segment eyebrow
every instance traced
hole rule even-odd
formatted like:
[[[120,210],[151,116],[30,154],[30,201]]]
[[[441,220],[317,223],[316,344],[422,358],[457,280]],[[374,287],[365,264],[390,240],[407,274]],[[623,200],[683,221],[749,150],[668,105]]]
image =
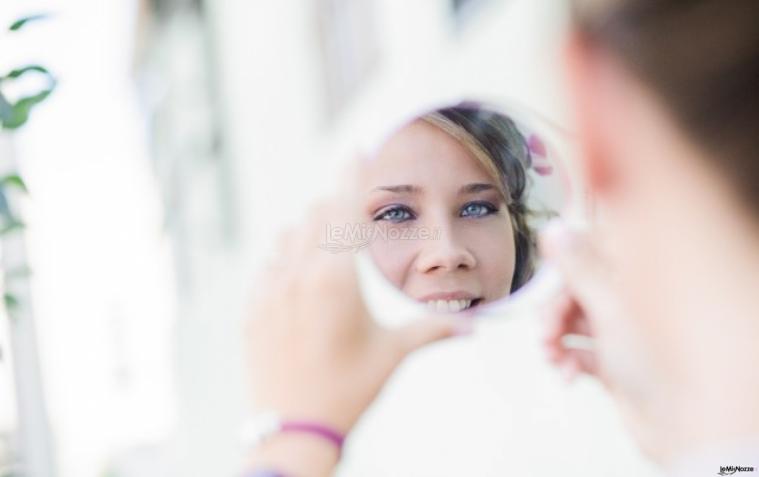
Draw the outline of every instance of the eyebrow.
[[[386,191],[401,194],[403,193],[408,194],[417,194],[422,192],[422,188],[414,185],[403,184],[403,185],[380,186],[373,189],[373,191]],[[461,195],[464,194],[472,194],[482,192],[484,191],[497,190],[494,185],[487,183],[473,183],[461,187],[458,193]]]
[[[487,183],[474,183],[466,185],[459,190],[459,194],[471,194],[485,191],[496,190],[496,188],[494,185]]]
[[[381,186],[377,187],[372,191],[385,191],[397,193],[415,194],[421,192],[421,188],[417,186],[411,185],[394,185],[392,186]]]

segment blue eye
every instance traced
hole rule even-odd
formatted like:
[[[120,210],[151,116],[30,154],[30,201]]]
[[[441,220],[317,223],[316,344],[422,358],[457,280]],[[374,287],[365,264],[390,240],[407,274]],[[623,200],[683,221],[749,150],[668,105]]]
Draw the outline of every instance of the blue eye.
[[[463,217],[481,217],[489,215],[494,213],[498,211],[498,208],[491,204],[487,202],[473,202],[465,205],[462,209],[460,216]]]
[[[390,221],[396,223],[398,223],[413,219],[414,217],[412,213],[408,208],[396,206],[385,210],[379,214],[374,218],[375,221],[382,220]]]

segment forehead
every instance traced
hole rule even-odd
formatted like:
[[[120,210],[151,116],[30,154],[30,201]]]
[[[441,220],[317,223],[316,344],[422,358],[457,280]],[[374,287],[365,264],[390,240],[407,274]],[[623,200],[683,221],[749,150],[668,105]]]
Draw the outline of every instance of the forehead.
[[[417,119],[398,130],[384,143],[369,165],[367,178],[371,185],[412,184],[420,184],[430,182],[441,183],[478,181],[483,182],[492,182],[487,172],[471,152],[454,138],[437,127],[422,120]]]

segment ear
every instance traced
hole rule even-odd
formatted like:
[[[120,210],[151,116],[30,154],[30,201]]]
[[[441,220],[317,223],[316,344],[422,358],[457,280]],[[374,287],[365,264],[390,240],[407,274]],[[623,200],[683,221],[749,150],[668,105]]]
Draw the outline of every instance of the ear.
[[[606,100],[604,82],[607,78],[602,69],[611,66],[602,64],[607,54],[600,52],[598,48],[592,46],[577,33],[571,33],[564,47],[564,60],[570,108],[573,118],[578,140],[579,152],[578,162],[582,178],[591,195],[596,196],[606,193],[610,188],[615,186],[614,181],[617,176],[611,139],[616,120],[612,107]]]

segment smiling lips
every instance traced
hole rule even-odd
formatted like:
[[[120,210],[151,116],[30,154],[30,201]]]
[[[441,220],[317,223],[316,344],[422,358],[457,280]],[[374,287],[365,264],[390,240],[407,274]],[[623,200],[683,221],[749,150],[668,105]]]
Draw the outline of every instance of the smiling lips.
[[[431,300],[426,303],[431,310],[441,313],[453,313],[461,311],[470,308],[473,300]]]
[[[418,300],[423,302],[433,311],[441,313],[456,313],[470,308],[477,305],[482,299],[465,292],[454,292],[450,293],[439,293],[428,295]]]

